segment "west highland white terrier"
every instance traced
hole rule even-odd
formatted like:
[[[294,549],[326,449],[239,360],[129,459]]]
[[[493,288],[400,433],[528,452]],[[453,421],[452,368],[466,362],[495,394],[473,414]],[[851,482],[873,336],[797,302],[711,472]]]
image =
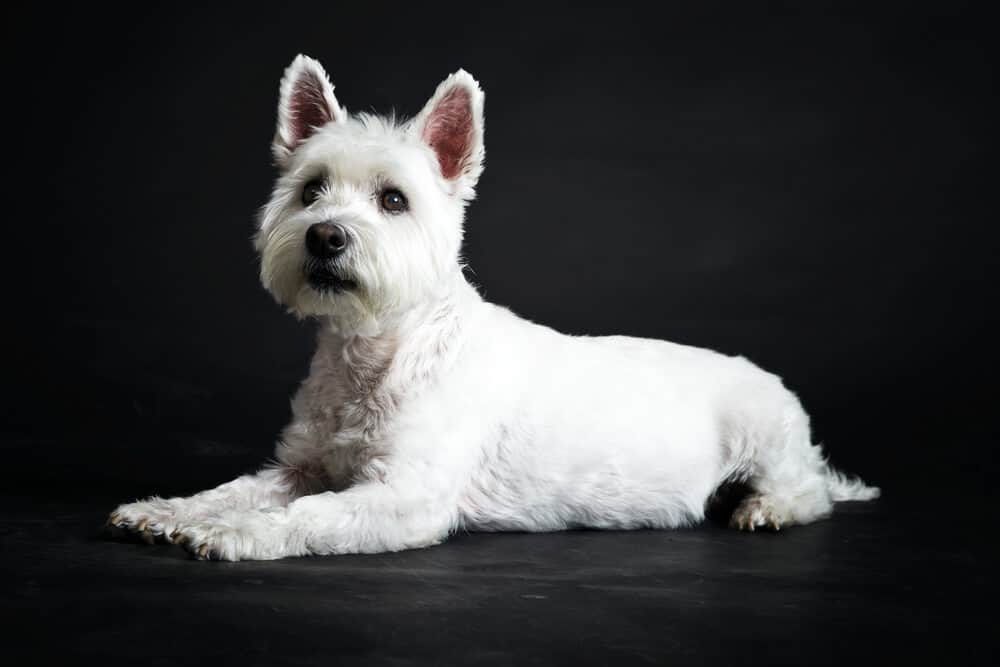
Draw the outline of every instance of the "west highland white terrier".
[[[483,92],[475,79],[462,69],[443,81],[418,116],[404,123],[368,114],[348,115],[320,63],[300,54],[284,73],[272,149],[280,173],[269,202],[262,209],[255,239],[264,287],[295,315],[319,319],[318,345],[309,374],[293,399],[292,420],[280,437],[273,465],[188,498],[153,498],[117,507],[108,520],[113,529],[181,544],[198,558],[233,560],[402,550],[440,544],[452,531],[554,531],[577,527],[625,529],[687,527],[703,520],[707,502],[724,482],[742,481],[750,490],[731,516],[731,526],[747,530],[808,523],[831,514],[834,501],[875,499],[880,491],[832,470],[811,440],[808,415],[780,379],[742,358],[658,340],[564,335],[485,301],[464,278],[460,257],[465,207],[473,198],[484,160]]]

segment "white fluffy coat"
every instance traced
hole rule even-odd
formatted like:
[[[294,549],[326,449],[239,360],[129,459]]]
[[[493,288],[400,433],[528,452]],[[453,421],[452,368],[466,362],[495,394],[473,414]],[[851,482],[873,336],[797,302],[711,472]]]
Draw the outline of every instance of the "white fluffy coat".
[[[300,555],[391,551],[438,544],[456,529],[549,531],[570,528],[671,528],[699,523],[710,497],[725,481],[746,481],[752,491],[733,513],[732,525],[746,529],[810,522],[830,514],[834,500],[873,499],[879,491],[832,471],[810,438],[809,420],[798,400],[777,378],[744,359],[663,341],[624,337],[573,337],[527,321],[483,299],[463,278],[459,258],[464,212],[483,166],[483,94],[475,80],[462,70],[444,81],[418,117],[404,124],[371,116],[350,117],[337,101],[323,69],[302,55],[285,71],[273,149],[281,171],[271,201],[263,208],[257,240],[263,285],[296,315],[320,319],[317,349],[308,376],[293,400],[293,419],[280,438],[273,466],[188,498],[152,498],[118,507],[109,520],[115,528],[181,543],[200,558],[269,559]],[[329,266],[357,287],[335,292],[315,288],[307,277],[314,264],[302,241],[310,225],[331,219],[347,229],[351,245]],[[388,184],[406,194],[408,210],[389,214],[377,203]],[[324,178],[323,196],[307,206],[300,200],[304,182]]]

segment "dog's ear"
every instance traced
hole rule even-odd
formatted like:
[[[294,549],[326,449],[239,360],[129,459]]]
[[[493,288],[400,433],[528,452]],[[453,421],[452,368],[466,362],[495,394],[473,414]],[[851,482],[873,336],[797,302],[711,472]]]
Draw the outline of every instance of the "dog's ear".
[[[484,94],[476,80],[467,71],[459,70],[443,81],[414,121],[413,130],[419,134],[420,139],[434,150],[442,177],[455,185],[454,193],[464,199],[474,198],[474,188],[483,169],[484,151],[484,123],[483,114]]]
[[[285,70],[281,83],[277,126],[272,145],[275,162],[282,168],[286,166],[289,157],[299,144],[310,137],[316,130],[330,122],[344,122],[347,117],[346,111],[338,103],[333,92],[333,87],[319,62],[300,53]]]

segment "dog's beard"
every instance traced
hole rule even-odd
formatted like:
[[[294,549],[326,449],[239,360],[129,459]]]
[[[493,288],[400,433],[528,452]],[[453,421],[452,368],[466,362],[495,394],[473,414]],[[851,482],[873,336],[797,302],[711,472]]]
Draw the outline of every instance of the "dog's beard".
[[[311,259],[299,263],[297,274],[297,291],[288,298],[278,300],[288,307],[288,311],[300,319],[315,317],[324,318],[331,327],[345,334],[377,335],[379,328],[378,308],[360,280],[342,266]]]
[[[355,229],[355,246],[332,261],[319,260],[310,256],[306,250],[301,226],[286,225],[269,228],[257,241],[261,256],[261,279],[264,286],[280,304],[299,319],[318,317],[343,334],[377,335],[394,317],[424,297],[424,292],[416,286],[432,283],[431,276],[422,281],[404,271],[408,265],[395,255],[368,251],[380,240],[365,237],[363,229]]]
[[[350,289],[344,285],[343,279],[330,276],[313,274],[309,276],[303,275],[299,289],[293,297],[283,302],[291,313],[301,319],[313,317],[327,318],[335,328],[344,332],[363,333],[369,334],[373,330],[378,328],[375,312],[365,292],[354,284]]]
[[[342,268],[333,263],[310,259],[307,260],[303,269],[306,281],[310,287],[319,292],[329,292],[338,293],[356,290],[358,286],[357,281],[347,275]]]
[[[334,267],[325,262],[313,260],[305,256],[302,237],[291,230],[278,229],[271,232],[261,254],[261,281],[278,303],[286,307],[290,313],[301,319],[312,317],[329,317],[339,329],[357,331],[370,329],[373,318],[373,311],[360,281],[341,265]]]

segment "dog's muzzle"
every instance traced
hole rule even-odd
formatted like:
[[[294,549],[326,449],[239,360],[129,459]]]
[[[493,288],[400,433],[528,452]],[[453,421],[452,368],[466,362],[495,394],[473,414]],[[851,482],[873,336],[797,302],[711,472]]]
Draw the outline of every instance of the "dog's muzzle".
[[[309,283],[315,289],[323,291],[343,291],[357,287],[354,281],[341,276],[334,265],[334,260],[343,253],[349,243],[349,237],[346,231],[341,225],[331,222],[320,222],[312,225],[306,230],[305,243],[310,258],[305,269]]]

